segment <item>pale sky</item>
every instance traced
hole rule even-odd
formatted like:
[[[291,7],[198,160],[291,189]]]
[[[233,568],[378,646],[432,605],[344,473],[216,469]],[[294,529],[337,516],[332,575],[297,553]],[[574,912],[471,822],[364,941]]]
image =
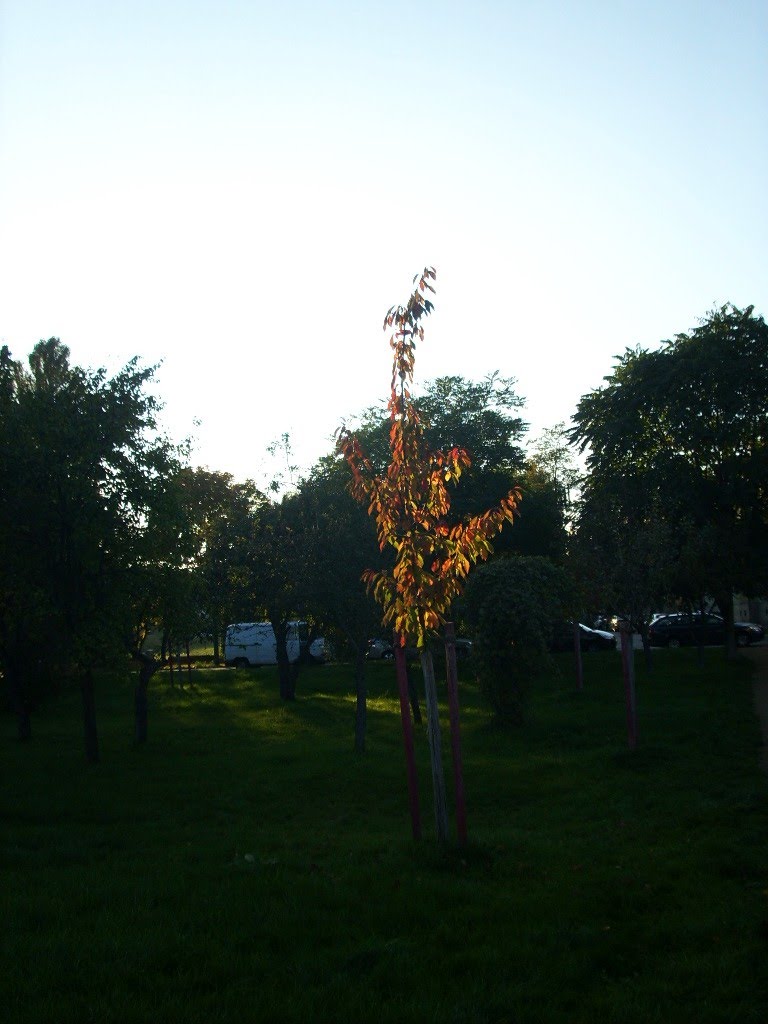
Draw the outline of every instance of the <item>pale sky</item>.
[[[193,462],[260,480],[268,443],[287,431],[304,466],[331,449],[330,437],[342,418],[387,396],[391,357],[381,325],[387,308],[408,298],[412,277],[427,263],[438,268],[436,307],[415,367],[418,380],[454,373],[477,379],[494,370],[517,379],[532,434],[571,416],[581,395],[599,385],[625,346],[650,345],[692,327],[711,307],[730,301],[768,316],[768,1],[595,2],[262,2],[256,0],[0,0],[0,341],[24,358],[39,339],[58,335],[80,365],[116,369],[134,355],[155,364],[171,435],[197,437]]]

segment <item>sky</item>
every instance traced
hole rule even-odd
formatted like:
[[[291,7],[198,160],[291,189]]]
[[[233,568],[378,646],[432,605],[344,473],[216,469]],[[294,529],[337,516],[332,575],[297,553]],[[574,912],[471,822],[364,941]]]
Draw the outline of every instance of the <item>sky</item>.
[[[477,380],[493,371],[516,378],[531,436],[573,415],[580,396],[597,387],[627,346],[651,346],[695,326],[708,310],[730,301],[768,315],[768,2],[743,0],[430,2],[305,2],[301,0],[0,0],[0,340],[22,359],[41,338],[60,337],[76,364],[115,371],[133,356],[158,367],[155,388],[164,401],[163,424],[175,439],[194,437],[192,462],[263,483],[273,472],[266,448],[288,432],[296,463],[304,468],[328,451],[339,423],[388,396],[391,354],[381,324],[389,306],[407,301],[414,275],[427,264],[437,268],[435,307],[416,361],[416,382],[454,373]]]

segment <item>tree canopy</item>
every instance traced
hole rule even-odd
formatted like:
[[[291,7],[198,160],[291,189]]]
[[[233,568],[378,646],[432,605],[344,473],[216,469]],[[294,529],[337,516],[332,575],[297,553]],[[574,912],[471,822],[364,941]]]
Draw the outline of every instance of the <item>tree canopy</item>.
[[[91,685],[93,667],[126,650],[132,604],[136,599],[137,572],[151,561],[169,560],[172,550],[159,551],[149,525],[167,498],[169,482],[179,466],[179,452],[157,429],[158,401],[146,390],[155,369],[140,367],[136,359],[111,378],[103,369],[92,371],[71,365],[69,349],[54,338],[39,343],[29,357],[29,370],[13,360],[7,347],[0,354],[0,531],[3,547],[0,574],[0,663],[9,679],[18,711],[28,702],[36,659],[33,652],[40,652],[57,673],[70,672],[80,679],[83,690],[88,755],[97,759]]]
[[[765,391],[768,378],[768,327],[750,306],[743,310],[727,305],[710,312],[694,330],[663,342],[657,350],[626,350],[604,385],[581,398],[570,437],[587,453],[588,474],[584,487],[584,509],[609,501],[626,529],[660,516],[677,531],[681,548],[683,532],[707,530],[712,538],[707,585],[727,617],[734,588],[753,594],[768,586],[768,408]]]

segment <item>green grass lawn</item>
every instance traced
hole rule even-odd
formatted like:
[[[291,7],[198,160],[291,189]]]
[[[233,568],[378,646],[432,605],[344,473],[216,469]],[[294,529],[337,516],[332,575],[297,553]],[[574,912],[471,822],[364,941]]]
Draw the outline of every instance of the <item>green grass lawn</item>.
[[[412,843],[393,666],[371,665],[368,753],[354,755],[351,671],[343,666],[308,670],[300,677],[296,704],[280,705],[275,669],[194,671],[192,687],[170,689],[167,673],[152,683],[149,743],[133,749],[130,681],[103,682],[97,695],[103,763],[89,767],[82,756],[77,694],[45,705],[35,718],[32,745],[15,743],[11,718],[3,719],[0,1006],[3,1021],[402,1021],[505,1024],[528,1022],[767,1022],[768,1012],[768,781],[757,771],[758,725],[752,710],[749,664],[727,665],[720,651],[708,651],[704,673],[697,671],[694,651],[658,652],[652,677],[638,664],[639,750],[628,752],[619,657],[611,653],[585,656],[585,691],[575,693],[567,655],[558,661],[560,672],[534,686],[527,725],[509,733],[494,727],[469,677],[461,683],[462,721],[470,847],[441,850],[434,844],[426,735],[416,733],[425,841]],[[448,733],[443,748],[450,788]]]

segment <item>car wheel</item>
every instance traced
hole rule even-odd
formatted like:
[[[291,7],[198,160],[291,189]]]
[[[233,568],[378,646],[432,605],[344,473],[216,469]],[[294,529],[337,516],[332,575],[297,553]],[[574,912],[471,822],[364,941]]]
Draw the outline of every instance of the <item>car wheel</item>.
[[[591,652],[595,652],[599,651],[600,647],[598,643],[592,642],[587,645],[586,651]]]
[[[394,657],[394,652],[391,650],[387,650],[382,653],[381,658],[383,660],[392,660]]]
[[[736,645],[740,647],[745,647],[749,645],[750,639],[748,635],[741,633],[736,633]]]
[[[676,649],[680,648],[681,644],[680,640],[676,638],[669,638],[667,646],[671,649]]]
[[[242,657],[234,660],[233,664],[236,669],[248,668],[250,664],[247,658],[242,658]]]

